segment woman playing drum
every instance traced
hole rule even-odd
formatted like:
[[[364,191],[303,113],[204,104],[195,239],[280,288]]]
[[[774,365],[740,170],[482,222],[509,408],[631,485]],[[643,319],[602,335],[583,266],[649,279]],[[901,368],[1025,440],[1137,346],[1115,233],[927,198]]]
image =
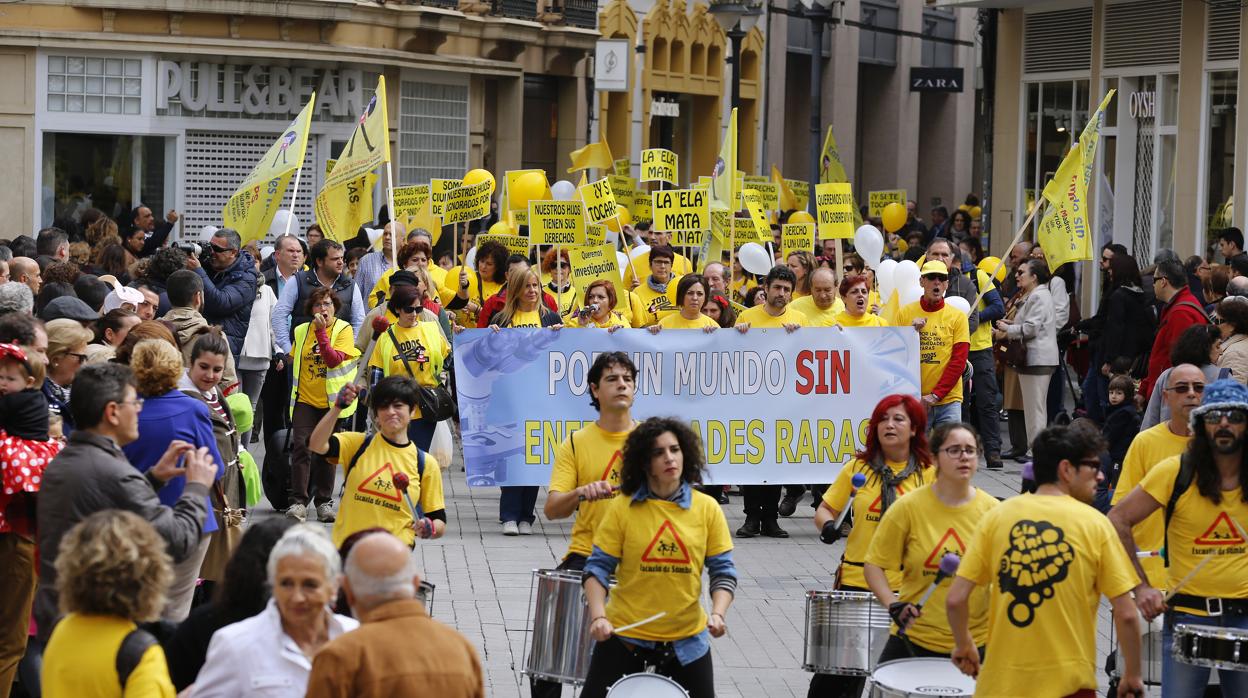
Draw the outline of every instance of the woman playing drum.
[[[984,514],[999,503],[996,498],[970,484],[977,470],[981,446],[974,428],[964,423],[945,423],[933,430],[930,441],[936,459],[935,480],[895,503],[881,519],[866,556],[864,571],[867,584],[894,619],[893,630],[878,662],[911,657],[949,657],[955,643],[943,608],[949,585],[947,578],[957,568],[941,561],[947,555],[956,555],[958,561],[965,552],[965,545]],[[971,599],[971,631],[978,647],[984,647],[988,632],[988,596],[986,586],[975,590]],[[894,593],[887,573],[902,573],[900,593]],[[934,594],[923,600],[928,588],[939,580]]]
[[[921,402],[908,395],[890,395],[881,400],[874,409],[867,428],[865,448],[841,470],[835,481],[826,491],[814,519],[823,543],[832,544],[841,536],[837,523],[840,513],[848,506],[853,506],[854,522],[836,578],[835,588],[842,591],[868,592],[863,566],[870,543],[881,518],[899,497],[932,481],[931,456],[925,435],[926,415]],[[842,696],[860,696],[865,682],[865,678],[815,673],[807,697]],[[886,575],[889,589],[899,588],[902,580],[900,573]],[[852,480],[860,472],[866,480],[854,495]]]
[[[648,665],[679,683],[694,698],[714,696],[710,637],[720,637],[726,632],[725,615],[733,599],[737,581],[728,526],[720,506],[712,498],[693,489],[702,479],[703,457],[699,437],[684,423],[671,418],[650,418],[632,431],[624,445],[619,496],[612,500],[594,533],[592,553],[585,566],[584,588],[592,620],[589,632],[596,643],[581,698],[602,698],[613,683],[625,675],[645,671]],[[703,568],[709,572],[712,611],[708,617],[700,604]],[[605,605],[609,577],[614,572],[619,580]]]

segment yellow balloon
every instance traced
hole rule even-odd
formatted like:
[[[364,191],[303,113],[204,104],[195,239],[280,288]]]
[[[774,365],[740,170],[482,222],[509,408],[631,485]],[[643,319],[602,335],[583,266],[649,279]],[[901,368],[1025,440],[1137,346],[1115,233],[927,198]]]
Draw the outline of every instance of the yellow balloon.
[[[890,233],[898,231],[906,224],[908,217],[907,211],[904,206],[896,202],[892,202],[885,206],[881,215],[882,221],[886,231]]]
[[[528,210],[528,201],[536,199],[540,201],[547,198],[548,186],[544,175],[536,172],[528,172],[516,178],[508,190],[509,210]]]
[[[461,183],[465,186],[474,185],[484,181],[489,181],[489,192],[492,196],[496,187],[494,176],[489,171],[479,168],[468,171],[464,176]]]
[[[627,225],[632,223],[632,218],[631,211],[623,205],[617,204],[617,217],[621,225]]]
[[[980,219],[982,215],[982,208],[979,206],[975,206],[970,208],[971,209],[967,212],[971,215],[972,219]]]
[[[512,235],[514,233],[510,226],[504,221],[499,221],[493,224],[492,224],[488,231],[488,234],[493,235]]]
[[[791,214],[788,219],[788,224],[794,224],[807,223],[812,224],[816,222],[814,218],[808,211],[799,210]]]
[[[1000,264],[1000,257],[989,256],[982,259],[977,266],[978,270],[986,274],[992,275],[996,270],[995,278],[998,283],[1003,283],[1006,276],[1006,270],[1004,265],[997,266]]]
[[[970,207],[969,205],[964,203],[958,207],[958,210],[960,210],[968,212],[970,211]]]

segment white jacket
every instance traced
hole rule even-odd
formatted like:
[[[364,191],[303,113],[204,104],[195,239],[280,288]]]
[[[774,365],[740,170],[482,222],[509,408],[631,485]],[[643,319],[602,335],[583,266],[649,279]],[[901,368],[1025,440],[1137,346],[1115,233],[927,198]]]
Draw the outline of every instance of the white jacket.
[[[270,599],[266,607],[259,615],[221,628],[212,636],[205,662],[198,675],[190,695],[194,698],[235,698],[239,696],[255,696],[301,698],[305,695],[312,662],[282,629],[280,614],[274,600]],[[359,623],[355,619],[334,614],[327,609],[329,641],[358,627]]]
[[[245,337],[239,362],[239,368],[243,370],[265,370],[278,349],[274,342],[273,330],[270,318],[277,301],[275,294],[267,284],[260,284],[256,299],[253,304],[247,333]]]

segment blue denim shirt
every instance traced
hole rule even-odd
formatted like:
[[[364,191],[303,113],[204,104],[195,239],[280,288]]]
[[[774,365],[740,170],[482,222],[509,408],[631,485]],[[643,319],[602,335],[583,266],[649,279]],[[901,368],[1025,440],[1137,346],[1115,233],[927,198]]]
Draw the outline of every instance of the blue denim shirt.
[[[698,634],[672,642],[677,659],[683,667],[703,657],[710,649],[710,636],[708,630],[704,629]],[[620,562],[620,558],[607,554],[595,545],[583,571],[594,576],[604,588],[609,588],[609,579]],[[722,576],[737,578],[731,550],[718,555],[706,557],[705,566],[711,578]],[[687,482],[682,484],[671,500],[684,509],[689,509],[692,502],[692,488]],[[632,497],[632,503],[639,503],[651,498],[658,499],[648,491],[647,485],[643,484]],[[659,643],[622,636],[617,636],[623,641],[642,647],[652,649]]]

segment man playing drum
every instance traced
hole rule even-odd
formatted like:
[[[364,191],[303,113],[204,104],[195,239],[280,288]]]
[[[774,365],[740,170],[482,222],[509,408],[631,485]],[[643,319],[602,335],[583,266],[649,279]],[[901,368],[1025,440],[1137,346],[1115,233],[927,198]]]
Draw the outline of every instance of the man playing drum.
[[[1143,696],[1140,668],[1140,618],[1129,594],[1137,580],[1109,522],[1091,506],[1101,474],[1099,456],[1105,445],[1097,432],[1077,427],[1052,426],[1039,433],[1032,444],[1037,491],[1006,500],[983,516],[947,596],[948,620],[956,642],[952,660],[966,674],[977,677],[976,697],[1027,696],[1031,698],[1096,698],[1097,607],[1101,594],[1110,598],[1124,664],[1117,696]],[[970,626],[970,599],[977,586],[991,585],[990,633],[983,668]]]
[[[574,432],[558,447],[544,510],[545,517],[552,520],[564,519],[576,513],[568,552],[557,569],[581,571],[592,550],[593,534],[606,506],[605,500],[613,497],[620,482],[621,452],[626,439],[636,425],[630,413],[635,398],[637,369],[626,353],[610,352],[598,355],[587,375],[592,405],[600,414],[596,421]],[[561,684],[539,679],[531,679],[531,695],[552,698],[561,694]]]
[[[1141,581],[1134,591],[1141,611],[1150,620],[1165,611],[1162,641],[1162,694],[1166,696],[1200,696],[1208,683],[1211,669],[1176,660],[1173,649],[1176,626],[1191,625],[1222,627],[1248,643],[1248,537],[1242,523],[1248,520],[1248,490],[1245,486],[1245,434],[1248,430],[1248,388],[1230,378],[1208,384],[1200,406],[1191,411],[1192,438],[1183,454],[1158,463],[1109,514],[1130,557],[1134,558],[1138,547],[1131,528],[1161,509],[1169,565],[1166,584],[1170,591],[1165,597],[1149,584],[1137,560],[1135,567]],[[1229,671],[1219,667],[1219,677],[1224,696],[1248,696],[1248,671]]]

